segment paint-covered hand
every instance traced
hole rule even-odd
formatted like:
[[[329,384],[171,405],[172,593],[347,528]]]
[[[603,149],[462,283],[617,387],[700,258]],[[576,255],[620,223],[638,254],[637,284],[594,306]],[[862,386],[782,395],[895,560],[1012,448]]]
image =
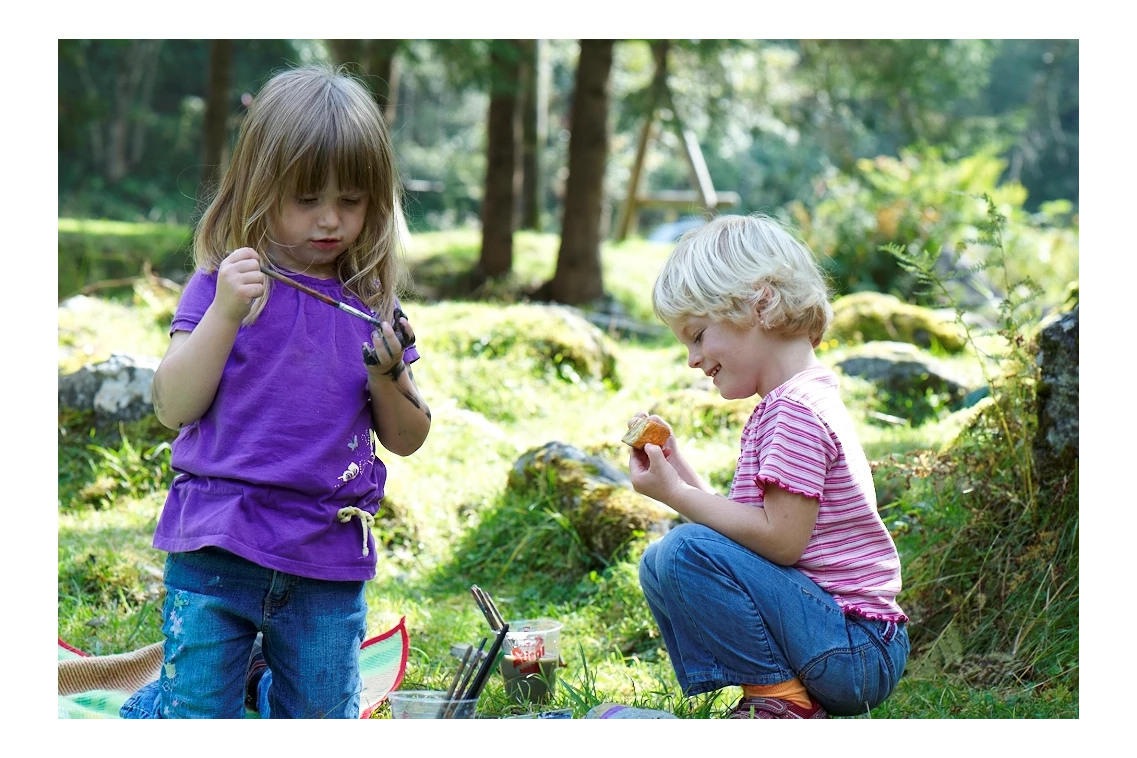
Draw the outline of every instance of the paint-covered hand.
[[[371,335],[372,344],[363,343],[363,358],[370,374],[378,376],[385,376],[396,381],[405,369],[402,358],[405,347],[396,331],[389,322],[383,321],[381,328],[373,330]],[[413,333],[404,315],[400,320],[401,330],[410,336],[410,341],[413,342]]]
[[[248,247],[241,247],[228,254],[218,267],[216,290],[212,307],[218,308],[220,313],[232,322],[239,323],[248,315],[255,300],[263,295],[265,290],[265,277],[260,270],[260,257],[256,250]]]
[[[415,344],[415,335],[405,314],[400,308],[396,307],[393,314],[394,318],[393,327],[397,335],[404,350]]]

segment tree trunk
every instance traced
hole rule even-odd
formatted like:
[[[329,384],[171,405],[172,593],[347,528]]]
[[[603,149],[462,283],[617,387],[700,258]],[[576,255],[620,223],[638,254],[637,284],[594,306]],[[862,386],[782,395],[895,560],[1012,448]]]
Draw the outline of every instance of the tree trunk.
[[[544,179],[542,171],[543,150],[547,135],[548,97],[545,74],[544,50],[545,40],[525,40],[524,58],[525,64],[522,103],[523,144],[522,155],[522,185],[520,209],[520,228],[541,231],[542,222]]]
[[[366,40],[365,63],[375,97],[383,112],[388,125],[394,124],[397,114],[399,75],[399,67],[396,55],[402,44],[402,40]]]
[[[348,65],[353,64],[362,68],[363,49],[364,41],[352,39],[327,39],[327,43],[333,59],[340,65]]]
[[[132,133],[130,152],[128,159],[129,168],[134,169],[142,163],[148,129],[150,123],[151,107],[158,71],[158,47],[154,46],[154,65],[146,66],[141,87],[141,91],[135,111],[135,116]]]
[[[87,60],[84,41],[80,40],[72,49],[79,79],[84,89],[86,98],[92,102],[100,100],[100,94],[91,72],[91,67]],[[105,148],[102,130],[102,123],[98,120],[93,118],[86,122],[91,143],[90,157],[93,164],[101,169],[104,160]]]
[[[382,109],[388,125],[394,124],[397,113],[397,104],[399,69],[396,56],[404,40],[361,40],[327,39],[333,58],[340,64],[353,64],[372,92],[378,105]]]
[[[229,113],[229,100],[233,52],[232,41],[227,39],[211,40],[207,89],[203,129],[204,155],[199,197],[203,195],[220,180],[227,142],[227,125]]]
[[[520,48],[517,41],[494,40],[491,45],[491,87],[487,131],[487,161],[482,212],[482,245],[479,264],[480,273],[488,277],[494,277],[509,273],[512,267],[513,232],[516,225],[515,200],[519,191],[519,162],[520,112],[518,107],[521,78],[520,61]]]
[[[580,304],[600,297],[604,294],[599,247],[605,170],[608,148],[609,79],[613,55],[614,40],[582,40],[571,111],[571,133],[569,149],[569,174],[567,179],[561,243],[554,277],[547,285],[551,300],[569,304]]]
[[[126,57],[115,76],[112,116],[109,123],[103,172],[106,179],[113,185],[125,176],[132,163],[131,134],[136,140],[141,139],[142,131],[131,127],[143,117],[143,112],[148,108],[148,103],[139,101],[139,90],[145,91],[143,86],[146,73],[156,68],[160,40],[135,40],[131,44]]]

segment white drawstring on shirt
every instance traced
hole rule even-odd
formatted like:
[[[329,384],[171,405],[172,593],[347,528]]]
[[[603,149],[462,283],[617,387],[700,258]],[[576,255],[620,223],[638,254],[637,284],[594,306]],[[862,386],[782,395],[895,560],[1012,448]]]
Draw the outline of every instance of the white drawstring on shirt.
[[[344,507],[337,512],[337,516],[340,522],[344,523],[348,523],[352,517],[359,517],[363,534],[362,546],[362,555],[366,557],[369,553],[368,539],[374,520],[373,515],[357,507]]]

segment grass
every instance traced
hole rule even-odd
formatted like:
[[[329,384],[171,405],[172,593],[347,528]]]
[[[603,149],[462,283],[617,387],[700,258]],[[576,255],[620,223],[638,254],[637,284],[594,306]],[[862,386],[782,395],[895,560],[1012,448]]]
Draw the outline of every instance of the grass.
[[[385,544],[376,579],[368,584],[369,626],[377,633],[405,616],[412,644],[404,688],[445,689],[458,662],[448,652],[455,643],[476,643],[488,632],[468,590],[475,582],[491,593],[506,618],[549,616],[562,620],[562,668],[553,707],[571,708],[577,718],[600,701],[667,709],[686,719],[723,715],[740,693],[735,687],[689,700],[682,696],[637,579],[637,558],[648,542],[640,538],[606,561],[586,552],[568,520],[546,501],[506,490],[507,473],[521,453],[555,440],[622,459],[619,438],[635,410],[671,407],[691,458],[716,484],[726,485],[737,453],[736,410],[700,388],[674,340],[618,340],[604,337],[591,348],[611,357],[611,364],[576,362],[572,329],[536,340],[539,321],[524,301],[524,291],[552,274],[557,245],[551,236],[519,234],[514,277],[461,302],[421,299],[407,304],[424,357],[415,374],[433,411],[434,425],[425,446],[408,460],[392,457],[386,509],[399,516],[377,522],[376,537]],[[952,614],[922,616],[924,644],[893,696],[870,714],[872,718],[1077,718],[1077,596],[1068,603],[1070,575],[1044,586],[1021,549],[1054,560],[1046,545],[1076,543],[1076,529],[1035,545],[1026,531],[1038,521],[976,517],[1006,499],[1014,482],[994,482],[983,502],[967,501],[959,483],[991,464],[977,456],[936,477],[918,465],[941,466],[934,454],[967,429],[972,413],[943,414],[919,427],[882,424],[868,413],[873,394],[851,382],[849,403],[882,490],[883,515],[896,535],[906,569],[902,607],[942,600]],[[161,554],[149,545],[170,477],[168,443],[173,435],[152,420],[96,431],[89,415],[61,412],[59,431],[58,575],[59,637],[91,653],[123,652],[160,639]],[[117,350],[161,356],[173,293],[136,289],[92,296],[95,318],[60,319],[60,368],[69,370]],[[645,294],[667,248],[638,241],[605,249],[605,271],[611,295],[635,318],[651,317]],[[452,286],[477,256],[476,233],[419,234],[411,252],[420,292]],[[500,679],[492,679],[480,707],[487,714],[511,714]],[[985,605],[949,603],[949,594],[982,585],[989,596]],[[1012,593],[999,590],[999,561],[1023,573]],[[976,614],[983,624],[960,630],[965,613]],[[819,353],[831,365],[842,353],[838,345]],[[1010,645],[1005,627],[1018,622],[1018,642]],[[999,549],[961,551],[962,542]]]

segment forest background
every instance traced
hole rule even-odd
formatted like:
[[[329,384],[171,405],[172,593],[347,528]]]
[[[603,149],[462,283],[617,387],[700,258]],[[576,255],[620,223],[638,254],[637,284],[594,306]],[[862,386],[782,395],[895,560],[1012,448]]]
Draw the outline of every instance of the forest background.
[[[604,305],[600,240],[621,241],[638,234],[664,243],[711,213],[765,211],[791,220],[825,261],[839,295],[868,289],[909,297],[915,282],[881,246],[899,241],[909,249],[952,249],[984,211],[963,196],[994,192],[997,201],[1035,226],[1076,228],[1078,203],[1078,45],[1070,40],[657,40],[653,41],[419,40],[61,40],[59,47],[59,217],[113,219],[181,227],[192,221],[223,164],[242,111],[260,82],[284,65],[316,61],[346,63],[373,87],[395,135],[412,231],[483,229],[478,259],[463,283],[466,290],[513,273],[513,231],[561,232],[556,274],[532,295],[564,303]],[[78,291],[79,281],[117,273],[97,261],[123,257],[94,252],[59,270],[60,297]],[[1048,282],[1061,287],[1074,276],[1042,246],[1040,262],[1058,267]],[[149,254],[155,268],[166,269],[168,245]]]

